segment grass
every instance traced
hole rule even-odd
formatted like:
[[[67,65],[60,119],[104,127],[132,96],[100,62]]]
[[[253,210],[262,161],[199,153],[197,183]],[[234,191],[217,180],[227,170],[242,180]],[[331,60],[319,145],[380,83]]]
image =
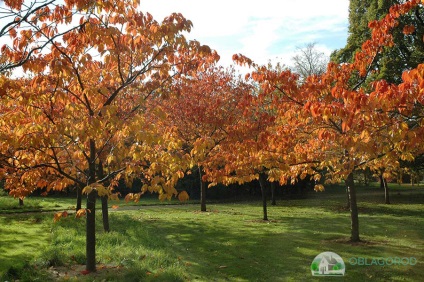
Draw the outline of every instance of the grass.
[[[11,276],[18,275],[23,269],[27,269],[31,268],[29,264],[30,259],[42,255],[43,251],[47,247],[50,240],[49,232],[51,215],[47,216],[48,215],[32,214],[34,215],[22,215],[10,217],[6,217],[0,216],[0,278],[7,271]]]
[[[74,210],[76,206],[76,198],[68,196],[31,196],[24,199],[24,205],[20,207],[18,199],[14,199],[0,190],[0,214],[23,213],[45,211],[43,212],[53,211]],[[143,197],[138,203],[132,202],[125,202],[124,200],[114,201],[109,201],[109,207],[116,205],[120,207],[138,207],[148,205],[178,205],[183,204],[174,198],[169,201],[160,201],[156,195]],[[101,208],[101,203],[99,199],[96,203],[97,208]],[[185,203],[199,203],[195,200],[190,200]],[[85,207],[85,197],[82,201],[82,206]]]
[[[320,280],[311,276],[310,266],[315,256],[324,251],[331,251],[340,255],[346,263],[346,275],[341,278],[328,278],[346,281],[420,281],[424,273],[424,217],[424,189],[420,187],[393,187],[392,205],[384,205],[382,191],[376,188],[360,188],[358,195],[360,214],[360,230],[363,243],[353,244],[347,242],[350,230],[349,212],[344,208],[345,196],[341,188],[329,187],[325,193],[314,193],[307,199],[301,200],[279,201],[275,207],[269,207],[269,223],[261,220],[260,202],[245,202],[208,205],[208,212],[200,213],[198,205],[178,205],[168,206],[146,205],[136,209],[119,209],[110,213],[111,233],[101,232],[101,217],[98,213],[97,254],[99,272],[83,276],[72,269],[83,269],[85,246],[84,220],[68,217],[53,225],[51,214],[0,214],[0,274],[1,280],[48,281],[60,276],[59,280],[82,281],[309,281]],[[363,258],[369,260],[382,257],[413,257],[417,259],[417,265],[375,266],[351,265],[352,258]]]

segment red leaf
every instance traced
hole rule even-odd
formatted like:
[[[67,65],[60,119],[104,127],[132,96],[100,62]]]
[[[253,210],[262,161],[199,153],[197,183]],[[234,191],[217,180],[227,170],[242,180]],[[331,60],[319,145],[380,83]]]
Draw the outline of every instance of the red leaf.
[[[90,271],[86,270],[84,270],[80,272],[82,275],[86,275],[90,274]]]

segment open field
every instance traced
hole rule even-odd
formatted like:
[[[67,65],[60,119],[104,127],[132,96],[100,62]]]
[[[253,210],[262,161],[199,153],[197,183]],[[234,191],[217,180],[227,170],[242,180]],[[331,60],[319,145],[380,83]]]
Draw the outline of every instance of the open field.
[[[347,242],[350,230],[349,212],[345,208],[345,195],[341,188],[331,187],[322,193],[312,193],[307,199],[278,201],[276,206],[269,206],[269,222],[261,221],[261,203],[254,201],[208,205],[208,212],[200,213],[198,205],[187,205],[157,206],[152,199],[149,205],[130,207],[124,205],[110,213],[111,233],[103,233],[101,226],[101,215],[99,210],[97,221],[97,247],[98,273],[82,275],[85,250],[85,219],[75,219],[71,216],[53,224],[52,213],[0,213],[0,280],[41,281],[58,280],[83,281],[269,281],[314,281],[309,267],[315,256],[324,251],[335,252],[343,258],[346,265],[346,275],[342,278],[334,278],[329,280],[341,279],[345,281],[420,281],[424,274],[424,188],[392,185],[392,205],[384,205],[382,191],[377,188],[359,188],[358,198],[360,217],[360,227],[363,243],[351,244]],[[391,257],[416,258],[416,265],[351,265],[355,260],[366,259],[369,263],[374,258],[386,258]],[[49,205],[54,204],[51,199],[45,198]],[[69,202],[61,204],[66,208]]]

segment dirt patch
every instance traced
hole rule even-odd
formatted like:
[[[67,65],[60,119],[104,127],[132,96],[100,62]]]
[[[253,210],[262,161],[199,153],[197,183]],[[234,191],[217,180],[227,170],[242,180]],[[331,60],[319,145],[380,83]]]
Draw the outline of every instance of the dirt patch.
[[[101,275],[101,276],[105,276],[109,273],[115,273],[123,268],[122,266],[107,265],[103,264],[98,264],[96,272],[90,272],[86,271],[85,265],[70,265],[66,266],[50,267],[48,271],[53,279],[59,281],[74,279],[78,280],[79,277],[89,277],[94,280]]]

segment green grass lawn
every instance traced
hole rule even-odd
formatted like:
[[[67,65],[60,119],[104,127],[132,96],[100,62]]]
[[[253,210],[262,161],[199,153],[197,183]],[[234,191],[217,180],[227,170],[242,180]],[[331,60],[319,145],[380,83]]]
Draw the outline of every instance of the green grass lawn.
[[[85,249],[85,219],[66,218],[57,223],[53,223],[52,214],[43,213],[0,214],[0,277],[0,281],[18,279],[22,281],[50,281],[55,275],[60,280],[83,281],[322,281],[311,276],[310,266],[315,256],[324,251],[335,252],[343,258],[346,265],[345,277],[327,277],[326,280],[361,281],[420,281],[424,273],[424,189],[420,187],[399,187],[392,185],[392,205],[384,205],[382,191],[377,188],[359,188],[358,198],[360,217],[360,232],[363,243],[351,244],[347,242],[350,230],[349,212],[345,210],[345,196],[341,188],[330,187],[324,193],[312,193],[307,199],[278,201],[276,206],[269,207],[269,222],[262,221],[260,201],[208,205],[208,212],[200,213],[198,205],[174,205],[170,206],[144,205],[138,209],[120,208],[110,213],[111,233],[103,233],[101,226],[101,215],[98,211],[97,247],[98,273],[85,276],[74,270],[83,269]],[[413,257],[417,260],[416,265],[393,265],[389,266],[367,265],[352,265],[348,263],[363,258],[370,262],[374,258],[386,258],[390,257],[408,258]]]
[[[57,196],[31,196],[24,199],[24,206],[19,206],[19,200],[9,196],[0,190],[0,214],[9,214],[46,211],[53,211],[74,210],[76,206],[76,199],[72,197],[63,195]],[[138,207],[148,205],[178,205],[190,203],[191,204],[200,202],[196,200],[190,200],[187,202],[183,203],[174,198],[170,200],[160,201],[156,195],[148,195],[147,197],[143,197],[138,203],[132,201],[126,202],[122,199],[118,201],[109,201],[109,207],[115,206],[122,207]],[[101,206],[101,202],[99,199],[95,204],[99,209]],[[86,199],[83,196],[82,207],[84,208]]]

